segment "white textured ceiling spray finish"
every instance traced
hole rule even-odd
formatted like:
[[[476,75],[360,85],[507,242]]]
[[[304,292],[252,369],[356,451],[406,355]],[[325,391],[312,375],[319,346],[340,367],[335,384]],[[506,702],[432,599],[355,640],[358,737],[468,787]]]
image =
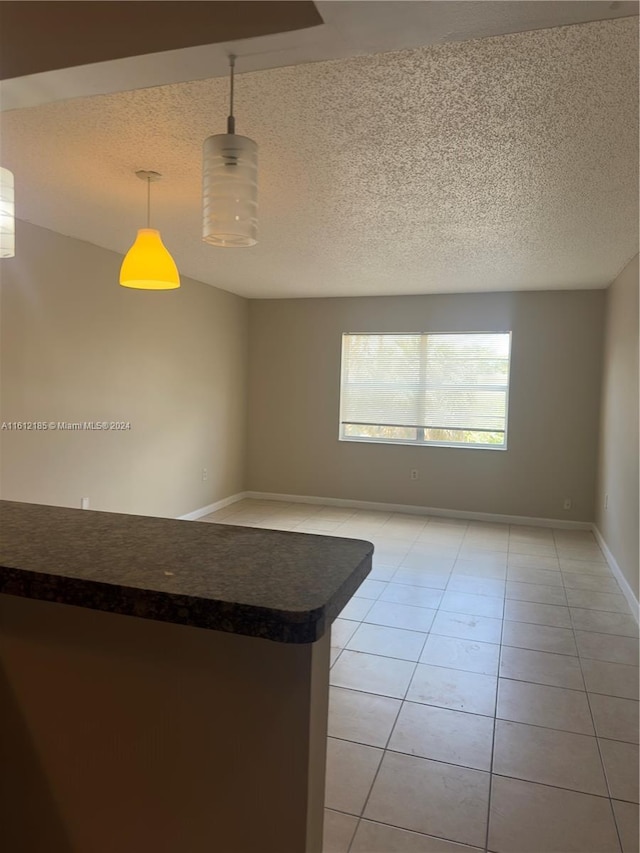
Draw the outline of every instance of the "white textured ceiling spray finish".
[[[627,18],[238,75],[236,94],[237,130],[260,143],[260,243],[251,249],[216,249],[201,243],[201,145],[207,135],[223,131],[227,107],[227,80],[217,79],[64,102],[6,114],[3,119],[3,163],[15,171],[19,218],[124,253],[144,216],[144,198],[132,171],[152,167],[166,176],[154,200],[154,218],[182,274],[250,297],[327,296],[525,289],[605,287],[637,249],[637,18]]]

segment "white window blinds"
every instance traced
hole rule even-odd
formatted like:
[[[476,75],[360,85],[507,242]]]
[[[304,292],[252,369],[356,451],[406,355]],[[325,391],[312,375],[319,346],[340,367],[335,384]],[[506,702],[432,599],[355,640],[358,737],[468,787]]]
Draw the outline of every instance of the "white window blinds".
[[[344,334],[343,341],[341,399],[341,437],[359,440],[395,440],[437,443],[505,446],[507,416],[511,333],[399,334]]]

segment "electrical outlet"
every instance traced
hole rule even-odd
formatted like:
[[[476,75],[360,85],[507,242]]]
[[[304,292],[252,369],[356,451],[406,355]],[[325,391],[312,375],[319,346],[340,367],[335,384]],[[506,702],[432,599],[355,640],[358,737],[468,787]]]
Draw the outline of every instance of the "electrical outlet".
[[[411,469],[410,474],[410,479],[413,480],[418,480],[419,478],[419,474],[418,469]]]
[[[570,510],[572,507],[572,502],[570,498],[566,498],[564,499],[563,508],[565,510]]]
[[[207,481],[208,479],[208,472],[206,468],[202,468],[201,477],[203,482]]]
[[[609,503],[609,495],[607,494],[605,494],[604,499],[604,508],[605,510],[608,509]]]
[[[81,509],[88,510],[90,506],[90,502],[89,497],[82,497],[81,500]]]

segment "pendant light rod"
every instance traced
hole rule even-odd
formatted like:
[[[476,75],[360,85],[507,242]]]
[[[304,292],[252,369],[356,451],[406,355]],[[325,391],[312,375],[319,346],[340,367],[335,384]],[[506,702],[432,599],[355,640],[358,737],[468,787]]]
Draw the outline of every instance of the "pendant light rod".
[[[234,72],[236,55],[230,53],[229,57],[230,77],[230,110],[227,122],[227,134],[235,134],[235,118],[233,114],[234,108]]]
[[[150,203],[150,194],[151,192],[150,187],[152,182],[159,181],[162,177],[161,173],[155,171],[145,170],[137,170],[135,173],[138,178],[147,182],[147,228],[150,228],[150,212],[151,208]]]

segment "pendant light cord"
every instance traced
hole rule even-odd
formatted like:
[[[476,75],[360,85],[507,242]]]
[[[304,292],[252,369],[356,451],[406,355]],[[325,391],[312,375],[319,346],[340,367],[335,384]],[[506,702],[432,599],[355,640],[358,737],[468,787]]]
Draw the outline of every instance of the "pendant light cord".
[[[150,192],[151,178],[147,176],[147,229],[151,228],[150,227]]]
[[[231,54],[229,57],[230,75],[230,113],[227,120],[227,134],[235,134],[235,118],[233,114],[234,108],[234,79],[235,55]]]

